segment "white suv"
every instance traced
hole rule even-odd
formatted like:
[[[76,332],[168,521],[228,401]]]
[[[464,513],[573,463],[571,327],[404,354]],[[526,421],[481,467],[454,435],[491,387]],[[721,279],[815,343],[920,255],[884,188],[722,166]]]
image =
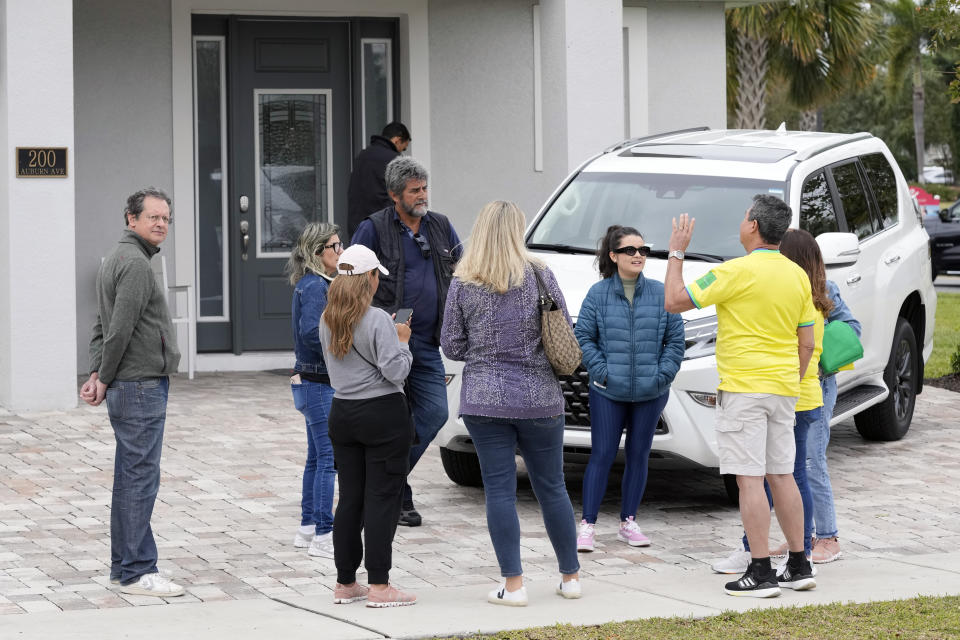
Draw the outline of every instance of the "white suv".
[[[783,198],[794,211],[793,226],[810,231],[819,241],[830,278],[863,327],[864,356],[852,371],[838,374],[839,395],[832,423],[854,416],[857,429],[868,440],[898,440],[906,434],[922,384],[924,363],[931,353],[936,296],[932,283],[928,238],[900,170],[884,143],[868,133],[848,134],[774,131],[709,130],[703,127],[621,142],[584,163],[558,188],[528,228],[526,242],[554,270],[573,319],[590,286],[600,278],[593,263],[597,242],[611,223],[637,227],[653,250],[645,266],[645,276],[663,281],[666,268],[666,251],[672,218],[686,211],[696,218],[696,230],[684,264],[684,279],[692,282],[715,264],[744,254],[738,235],[739,223],[754,194],[763,192]],[[714,307],[685,312],[686,354],[655,433],[651,460],[662,467],[718,467],[714,428],[717,376],[715,355],[716,319]],[[447,362],[450,419],[437,437],[446,474],[457,484],[480,485],[481,479],[475,451],[458,413],[462,363]],[[591,448],[587,372],[581,369],[561,380],[566,403],[565,456],[569,461],[586,461]]]

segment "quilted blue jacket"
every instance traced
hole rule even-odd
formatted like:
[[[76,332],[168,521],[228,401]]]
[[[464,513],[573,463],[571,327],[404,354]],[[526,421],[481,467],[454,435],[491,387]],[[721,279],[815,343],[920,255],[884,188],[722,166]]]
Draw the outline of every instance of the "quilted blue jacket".
[[[576,325],[575,332],[583,353],[583,365],[588,371],[592,388],[609,399],[625,402],[640,402],[660,397],[668,388],[679,370],[685,349],[682,316],[664,310],[664,283],[639,275],[632,305],[627,301],[619,274],[615,273],[612,277],[604,279],[592,286],[582,304]]]

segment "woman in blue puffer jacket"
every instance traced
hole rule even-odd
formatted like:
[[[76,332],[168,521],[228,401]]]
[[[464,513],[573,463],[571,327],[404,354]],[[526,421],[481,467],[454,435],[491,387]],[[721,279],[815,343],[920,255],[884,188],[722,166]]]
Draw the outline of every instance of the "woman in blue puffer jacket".
[[[684,331],[680,315],[664,311],[664,283],[645,278],[642,272],[649,250],[637,229],[616,225],[609,227],[600,244],[597,260],[602,280],[591,287],[581,307],[575,331],[583,352],[583,366],[588,370],[590,382],[589,393],[592,451],[584,477],[583,511],[578,540],[578,551],[593,551],[596,519],[622,433],[626,428],[626,463],[622,483],[621,521],[617,539],[632,546],[648,546],[650,542],[634,520],[647,480],[648,459],[657,422],[669,396],[669,387],[679,369],[684,353]]]

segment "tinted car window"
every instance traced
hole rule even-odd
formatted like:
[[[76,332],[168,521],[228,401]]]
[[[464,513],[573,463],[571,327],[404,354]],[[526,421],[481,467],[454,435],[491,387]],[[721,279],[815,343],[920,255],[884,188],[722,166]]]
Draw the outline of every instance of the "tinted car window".
[[[858,238],[862,239],[872,234],[874,230],[872,226],[869,206],[855,161],[847,164],[832,167],[832,173],[849,232],[856,234]]]
[[[861,157],[861,162],[871,186],[879,209],[879,216],[885,229],[898,221],[898,195],[895,175],[885,156],[881,153],[875,153]]]
[[[801,197],[800,228],[809,232],[815,237],[822,233],[840,231],[833,202],[825,175],[822,171],[808,178],[804,184]]]

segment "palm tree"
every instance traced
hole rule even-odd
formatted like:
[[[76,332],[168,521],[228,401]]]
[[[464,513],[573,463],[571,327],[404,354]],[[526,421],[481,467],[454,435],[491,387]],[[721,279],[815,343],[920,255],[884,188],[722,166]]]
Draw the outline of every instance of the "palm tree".
[[[923,57],[931,35],[922,11],[931,5],[930,0],[922,0],[919,5],[913,0],[886,0],[882,5],[887,15],[887,39],[889,50],[888,91],[894,93],[897,87],[902,85],[909,73],[912,83],[914,140],[917,166],[917,180],[922,179],[925,153]]]
[[[861,86],[872,78],[873,67],[863,53],[873,34],[875,22],[859,0],[792,0],[784,3],[769,3],[733,9],[729,12],[730,26],[736,38],[737,100],[737,126],[745,125],[749,128],[762,128],[768,71],[786,82],[789,101],[804,111],[805,128],[814,128],[818,108],[827,100],[852,85]]]

